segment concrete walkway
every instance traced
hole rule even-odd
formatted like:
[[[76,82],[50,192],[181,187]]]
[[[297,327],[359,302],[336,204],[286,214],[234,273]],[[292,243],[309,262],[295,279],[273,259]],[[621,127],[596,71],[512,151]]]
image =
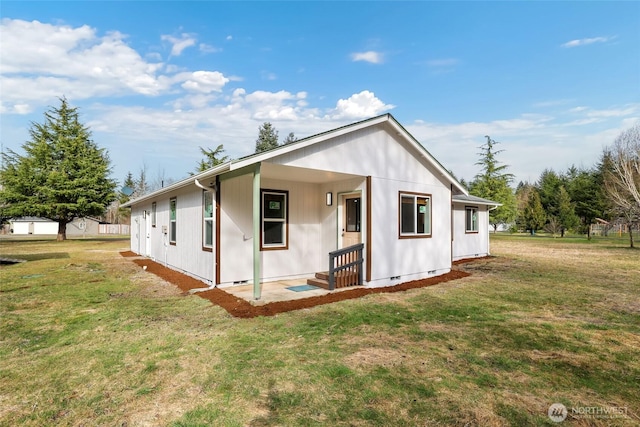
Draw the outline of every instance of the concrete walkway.
[[[310,290],[297,291],[289,289],[290,287],[303,286],[307,285],[307,278],[300,278],[302,279],[286,280],[262,283],[262,290],[260,300],[253,300],[253,284],[239,285],[221,286],[220,289],[226,292],[244,300],[254,305],[262,305],[274,302],[287,301],[325,295],[350,289],[362,288],[365,286],[355,286],[338,289],[330,291],[317,287]]]

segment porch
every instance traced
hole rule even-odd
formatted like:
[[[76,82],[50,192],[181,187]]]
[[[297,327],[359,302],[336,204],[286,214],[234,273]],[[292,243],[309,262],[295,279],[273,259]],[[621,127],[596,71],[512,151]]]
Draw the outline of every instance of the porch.
[[[338,288],[332,291],[316,286],[310,285],[306,281],[312,278],[305,278],[267,282],[261,283],[261,296],[259,300],[254,299],[254,289],[253,284],[227,286],[220,289],[255,306],[264,305],[270,303],[296,300],[327,295],[333,293],[362,288],[366,286],[351,286],[342,288]]]

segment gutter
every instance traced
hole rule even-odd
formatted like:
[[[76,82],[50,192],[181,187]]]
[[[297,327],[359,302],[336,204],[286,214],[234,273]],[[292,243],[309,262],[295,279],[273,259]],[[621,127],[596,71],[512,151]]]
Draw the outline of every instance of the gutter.
[[[198,186],[197,182],[199,183],[201,179],[211,178],[229,171],[231,166],[231,162],[228,162],[191,177],[187,178],[168,186],[139,197],[135,199],[127,201],[127,202],[121,205],[121,207],[131,207],[136,204],[155,198],[163,194],[183,188],[194,184]]]

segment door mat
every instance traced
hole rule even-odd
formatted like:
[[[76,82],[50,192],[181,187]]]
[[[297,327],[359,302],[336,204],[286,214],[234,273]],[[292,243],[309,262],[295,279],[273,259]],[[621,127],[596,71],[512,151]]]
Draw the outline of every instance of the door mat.
[[[296,292],[310,291],[311,290],[321,289],[321,288],[311,285],[305,284],[307,285],[302,285],[286,287],[286,289]]]

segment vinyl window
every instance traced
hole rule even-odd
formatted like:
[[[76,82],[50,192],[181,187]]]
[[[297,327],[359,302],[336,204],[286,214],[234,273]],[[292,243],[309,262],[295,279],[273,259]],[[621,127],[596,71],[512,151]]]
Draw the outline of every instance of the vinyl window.
[[[399,222],[399,238],[426,237],[431,237],[431,195],[416,193],[400,193]]]
[[[177,224],[177,200],[175,197],[170,199],[169,208],[170,213],[169,230],[169,240],[170,244],[174,245],[176,244]]]
[[[203,191],[203,248],[208,249],[212,249],[213,245],[213,231],[214,227],[213,206],[213,192],[209,191]]]
[[[466,215],[466,219],[465,223],[466,223],[465,231],[468,233],[478,233],[478,207],[465,207]]]
[[[261,246],[263,250],[276,249],[287,249],[288,245],[288,192],[284,191],[270,190],[263,190],[261,193]]]

